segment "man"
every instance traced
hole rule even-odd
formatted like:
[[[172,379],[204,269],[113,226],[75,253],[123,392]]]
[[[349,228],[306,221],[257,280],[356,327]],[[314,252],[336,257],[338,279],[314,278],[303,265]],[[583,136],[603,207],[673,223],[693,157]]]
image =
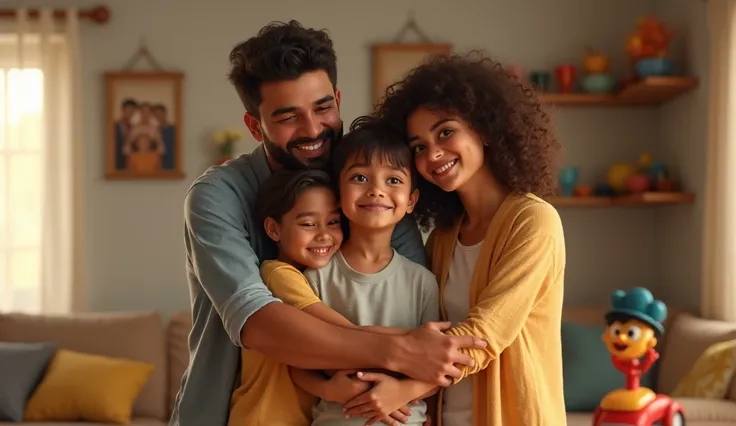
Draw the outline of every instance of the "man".
[[[175,165],[174,147],[175,141],[175,126],[169,121],[166,106],[162,104],[155,104],[152,108],[152,112],[159,124],[159,130],[161,138],[163,142],[162,168],[166,170],[170,170],[174,169]]]
[[[193,315],[193,329],[189,339],[191,362],[182,382],[172,417],[172,425],[226,426],[230,397],[238,378],[240,347],[247,347],[287,364],[305,369],[335,369],[380,368],[401,372],[411,377],[445,386],[450,384],[448,377],[459,377],[460,372],[456,364],[467,364],[473,361],[458,348],[485,346],[479,339],[451,337],[438,331],[443,325],[435,324],[402,336],[390,336],[334,326],[280,302],[267,290],[259,275],[259,261],[275,257],[275,248],[265,234],[263,224],[254,222],[253,203],[258,187],[273,171],[285,168],[326,167],[331,149],[343,134],[339,110],[340,93],[336,86],[336,59],[331,40],[325,32],[304,28],[296,21],[285,24],[272,24],[263,28],[256,36],[235,47],[230,54],[231,68],[229,77],[246,109],[244,120],[254,138],[261,143],[254,151],[206,172],[194,182],[186,196],[185,207],[185,238],[187,250],[187,268]],[[421,235],[410,217],[394,231],[393,246],[407,258],[426,264]]]
[[[115,140],[115,166],[117,170],[122,170],[126,168],[126,155],[124,151],[125,142],[130,131],[133,126],[133,118],[139,109],[138,102],[130,98],[125,98],[121,104],[121,117],[116,121],[115,128],[116,139]]]

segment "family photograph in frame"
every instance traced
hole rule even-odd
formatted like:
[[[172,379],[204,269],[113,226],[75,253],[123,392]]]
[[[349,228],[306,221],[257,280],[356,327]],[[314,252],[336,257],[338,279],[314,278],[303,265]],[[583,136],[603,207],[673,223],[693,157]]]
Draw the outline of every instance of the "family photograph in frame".
[[[182,179],[184,175],[182,168],[182,86],[183,74],[178,72],[158,71],[124,71],[105,73],[107,103],[106,162],[105,175],[107,179]]]

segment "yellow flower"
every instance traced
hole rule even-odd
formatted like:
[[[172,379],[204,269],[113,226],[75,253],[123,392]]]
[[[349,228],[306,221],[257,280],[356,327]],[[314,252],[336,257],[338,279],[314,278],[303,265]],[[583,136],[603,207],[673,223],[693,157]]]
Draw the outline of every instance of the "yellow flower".
[[[218,131],[213,134],[213,138],[215,142],[219,144],[224,143],[225,143],[227,139],[227,135],[226,133],[222,131]]]

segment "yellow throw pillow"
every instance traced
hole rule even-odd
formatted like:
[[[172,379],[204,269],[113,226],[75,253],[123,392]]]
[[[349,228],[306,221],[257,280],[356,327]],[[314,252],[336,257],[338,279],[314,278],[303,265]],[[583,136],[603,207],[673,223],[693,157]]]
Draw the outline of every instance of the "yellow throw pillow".
[[[686,376],[679,383],[672,395],[676,397],[689,397],[713,399],[722,399],[726,397],[736,368],[736,340],[714,343],[702,353]]]
[[[79,420],[125,424],[130,422],[133,404],[155,368],[152,364],[129,360],[81,353],[60,349],[53,358],[42,380],[36,388],[28,401],[25,412],[25,421],[75,421]]]

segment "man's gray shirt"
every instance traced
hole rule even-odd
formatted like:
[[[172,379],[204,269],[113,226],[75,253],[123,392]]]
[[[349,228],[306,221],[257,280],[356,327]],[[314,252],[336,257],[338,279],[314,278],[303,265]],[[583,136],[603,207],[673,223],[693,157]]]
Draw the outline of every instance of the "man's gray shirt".
[[[183,377],[170,422],[171,426],[226,426],[231,395],[238,381],[241,343],[240,333],[248,318],[265,305],[280,301],[272,295],[261,280],[259,269],[260,261],[276,258],[277,246],[268,238],[261,224],[255,222],[253,212],[258,187],[272,174],[263,148],[260,144],[255,150],[222,166],[210,168],[192,184],[185,197],[185,235],[187,276],[191,302],[193,328],[189,336],[190,363]],[[421,235],[413,217],[407,217],[399,224],[394,232],[392,244],[400,254],[425,266],[427,262]]]

